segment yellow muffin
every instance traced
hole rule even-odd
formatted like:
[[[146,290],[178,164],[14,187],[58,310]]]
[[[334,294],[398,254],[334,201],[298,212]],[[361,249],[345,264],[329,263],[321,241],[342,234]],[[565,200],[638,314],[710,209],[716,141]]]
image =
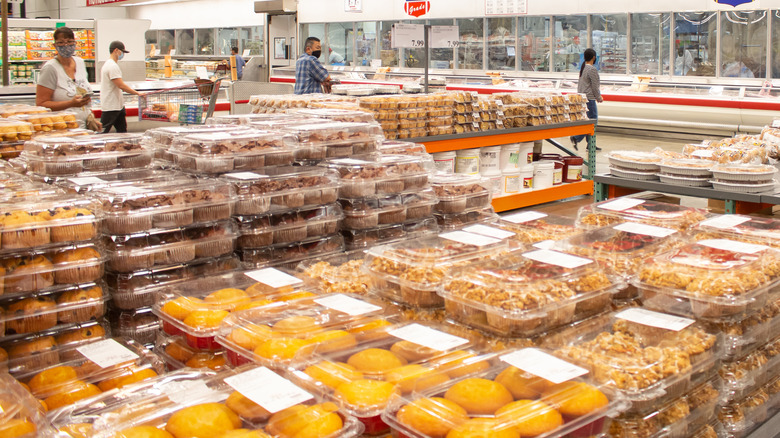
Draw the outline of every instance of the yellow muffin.
[[[273,303],[273,301],[264,299],[257,299],[251,301],[247,303],[242,304],[235,307],[234,311],[239,311],[251,309],[268,305]]]
[[[28,383],[31,392],[38,398],[44,397],[56,391],[58,387],[61,387],[71,382],[78,380],[78,375],[75,369],[70,366],[57,366],[42,371],[34,376]]]
[[[319,330],[319,326],[315,318],[307,316],[294,316],[292,317],[286,318],[279,321],[272,326],[273,331],[280,334],[290,336],[298,336],[307,334]]]
[[[205,307],[203,301],[198,298],[192,297],[179,297],[165,303],[162,307],[162,311],[177,320],[182,321],[196,309]]]
[[[53,410],[75,403],[76,401],[97,395],[101,393],[100,389],[96,386],[92,384],[78,380],[68,384],[60,389],[57,393],[50,396],[44,400],[48,409]]]
[[[382,339],[389,336],[386,331],[380,329],[386,328],[392,325],[391,322],[384,319],[378,319],[366,323],[351,327],[347,331],[355,335],[359,339],[363,341],[368,341]]]
[[[10,419],[0,425],[0,436],[4,438],[15,438],[22,437],[29,434],[33,434],[37,432],[37,428],[35,424],[26,419]]]
[[[399,367],[408,364],[406,360],[387,350],[376,348],[369,348],[354,354],[348,358],[347,363],[359,371],[365,373],[382,373]]]
[[[550,406],[540,401],[528,400],[518,400],[507,405],[496,411],[496,417],[513,425],[517,430],[521,437],[534,437],[554,430],[563,424],[563,419],[560,413]]]
[[[446,438],[520,438],[516,428],[512,427],[508,427],[499,420],[492,418],[473,418],[452,429],[446,436]]]
[[[464,408],[469,414],[476,415],[492,415],[500,408],[514,400],[511,393],[502,385],[490,380],[479,378],[468,378],[455,384],[446,391],[445,398],[458,404]]]
[[[463,377],[468,375],[485,371],[490,368],[490,363],[484,360],[479,359],[476,354],[463,351],[455,351],[435,359],[435,363],[440,365],[442,370],[452,379]]]
[[[399,422],[413,430],[433,438],[444,438],[451,429],[463,423],[469,419],[468,414],[465,409],[455,403],[443,398],[435,397],[431,398],[424,398],[416,400],[402,407],[396,415]]]
[[[389,371],[385,373],[385,380],[396,385],[402,394],[406,394],[415,391],[421,391],[444,383],[450,380],[446,374],[418,364],[410,364]]]
[[[208,295],[203,299],[206,303],[219,305],[221,309],[232,310],[239,306],[248,304],[251,300],[248,294],[244,290],[233,288],[225,288],[227,289],[222,289]]]
[[[176,412],[168,419],[165,430],[172,434],[175,438],[216,438],[229,431],[240,428],[242,423],[238,415],[223,404],[219,403],[205,403],[184,408]]]
[[[392,344],[390,351],[410,362],[416,362],[433,357],[434,356],[441,353],[440,351],[407,341],[400,341]]]
[[[370,408],[383,407],[394,393],[396,393],[395,387],[392,383],[369,379],[360,379],[340,384],[334,392],[334,396],[347,403],[354,408]]]
[[[152,368],[146,368],[140,369],[134,366],[124,371],[127,371],[119,376],[101,381],[97,385],[100,390],[104,392],[115,388],[121,388],[128,385],[146,380],[157,376],[157,374]]]
[[[56,209],[50,220],[52,224],[51,231],[51,242],[70,242],[87,240],[95,237],[97,231],[96,226],[96,222],[94,213],[88,209],[77,207],[62,207]],[[56,225],[54,224],[71,224],[69,225]]]
[[[266,340],[254,350],[255,355],[265,359],[282,360],[288,360],[292,359],[297,355],[299,351],[309,346],[308,341],[298,338],[280,337]]]
[[[237,429],[228,432],[220,436],[219,438],[273,438],[272,436],[267,434],[261,430]]]
[[[260,325],[249,325],[247,326],[234,329],[228,334],[227,339],[238,346],[247,350],[253,350],[265,341],[275,336],[272,329],[266,326]]]
[[[271,413],[256,403],[246,397],[238,391],[234,391],[227,399],[225,403],[227,407],[244,419],[253,423],[266,421],[270,418]]]
[[[552,405],[563,415],[569,417],[576,417],[584,415],[608,405],[609,401],[605,394],[593,386],[583,382],[578,382],[568,381],[548,388],[543,394],[544,400]]]
[[[199,329],[214,328],[218,327],[220,324],[230,313],[225,310],[202,310],[198,309],[191,312],[183,321],[184,324],[191,327]]]
[[[541,378],[525,372],[513,366],[510,366],[502,371],[494,380],[507,388],[511,392],[515,399],[537,399],[541,393],[553,385],[553,383]]]
[[[352,366],[345,363],[324,361],[308,367],[304,370],[304,373],[332,389],[336,389],[340,385],[344,383],[363,378],[363,374],[358,371]]]
[[[323,438],[339,431],[343,426],[343,421],[337,413],[338,407],[332,403],[324,403],[311,406],[296,405],[274,414],[269,420],[265,430],[272,435],[277,435],[281,438]]]
[[[105,337],[105,329],[99,325],[93,325],[95,326],[84,327],[77,330],[64,333],[56,337],[56,341],[60,346],[79,342],[92,339],[100,339]]]
[[[357,345],[357,340],[353,335],[343,330],[328,330],[314,335],[308,338],[308,342],[314,346],[316,346],[316,351],[319,353],[325,353],[349,349]]]
[[[216,355],[210,352],[201,352],[196,354],[185,362],[185,366],[192,368],[207,368],[218,371],[226,366],[226,360],[224,355]]]
[[[114,436],[116,438],[173,438],[173,435],[166,431],[150,426],[137,426],[117,432]]]
[[[182,363],[184,363],[195,355],[195,351],[181,338],[176,338],[167,345],[164,349],[165,353],[173,359]]]

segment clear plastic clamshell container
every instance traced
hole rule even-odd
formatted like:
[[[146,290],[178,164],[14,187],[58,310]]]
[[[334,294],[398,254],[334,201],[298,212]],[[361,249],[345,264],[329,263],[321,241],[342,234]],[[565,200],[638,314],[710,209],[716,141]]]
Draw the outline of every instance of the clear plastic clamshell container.
[[[477,342],[464,337],[451,326],[443,324],[414,322],[391,325],[363,333],[351,348],[335,350],[328,344],[321,344],[306,361],[295,367],[290,376],[298,385],[335,403],[362,422],[367,435],[377,435],[388,432],[390,428],[381,418],[382,412],[394,398],[403,395],[407,396],[446,383],[452,379],[482,370],[489,365]]]
[[[30,392],[8,374],[0,373],[0,404],[3,408],[0,414],[0,435],[15,438],[35,438],[43,435],[50,429],[43,407],[40,402],[33,397]]]
[[[478,224],[490,224],[499,219],[499,217],[495,212],[491,204],[486,207],[480,208],[473,210],[460,213],[448,214],[433,213],[439,227],[442,231],[447,230],[457,230],[462,229],[467,226]]]
[[[368,274],[362,270],[365,254],[363,250],[355,250],[323,257],[319,257],[302,261],[295,269],[297,277],[309,282],[326,294],[340,292],[361,295],[368,295],[370,280]]]
[[[318,207],[293,210],[283,213],[276,213],[254,216],[243,216],[237,217],[239,235],[237,241],[237,248],[260,248],[272,245],[296,242],[314,238],[320,238],[335,234],[340,229],[340,225],[344,215],[339,204],[331,204]]]
[[[226,349],[229,362],[235,366],[251,362],[279,370],[299,366],[310,360],[313,352],[332,352],[345,350],[355,347],[361,338],[372,335],[373,331],[389,325],[396,312],[392,306],[378,299],[346,294],[328,294],[315,297],[303,298],[235,313],[223,320],[216,341]]]
[[[93,191],[113,186],[127,186],[137,184],[143,184],[156,182],[186,180],[196,181],[194,177],[176,171],[168,170],[144,169],[125,170],[123,169],[105,172],[95,172],[83,173],[76,177],[45,177],[39,178],[44,182],[49,183],[62,188],[69,193],[84,194],[89,194]]]
[[[146,131],[144,135],[144,142],[148,145],[156,149],[163,149],[155,151],[159,153],[164,151],[175,142],[175,140],[185,136],[197,134],[214,134],[218,133],[246,131],[250,127],[242,126],[237,126],[233,124],[213,124],[210,125],[169,126],[151,129]]]
[[[157,294],[153,311],[162,321],[164,333],[173,336],[184,336],[190,346],[199,349],[215,350],[222,348],[215,340],[220,324],[230,313],[269,305],[273,303],[314,296],[313,291],[305,286],[303,281],[283,271],[270,268],[251,271],[241,271],[207,277],[173,284]]]
[[[776,337],[767,344],[755,347],[750,351],[737,358],[722,362],[718,370],[720,376],[723,382],[723,402],[733,402],[744,398],[751,392],[765,385],[779,374],[777,370],[780,365],[780,356],[778,352],[780,345],[780,337]]]
[[[127,273],[139,270],[152,269],[157,266],[164,266],[185,263],[198,259],[217,257],[228,255],[233,252],[238,234],[237,226],[231,221],[224,221],[207,225],[199,225],[123,235],[110,236],[107,240],[108,268],[114,272]]]
[[[161,324],[159,319],[152,312],[150,307],[128,310],[112,310],[108,316],[111,322],[111,331],[115,336],[128,338],[146,346],[153,346],[161,330]]]
[[[312,160],[330,158],[346,157],[369,154],[376,151],[377,145],[384,137],[380,126],[375,123],[359,123],[334,122],[330,123],[322,123],[287,127],[284,132],[291,134],[293,137],[289,139],[289,144],[302,151],[296,155],[296,159],[303,160]]]
[[[738,241],[769,246],[780,249],[780,220],[770,218],[746,216],[733,214],[716,216],[701,222],[693,228],[692,233],[695,240],[722,238]]]
[[[161,182],[108,187],[94,191],[95,197],[102,201],[104,214],[103,229],[110,234],[129,234],[148,231],[154,229],[179,227],[228,219],[232,216],[235,192],[229,183],[213,180],[199,180],[195,182],[188,179],[169,182]]]
[[[396,194],[405,192],[416,191],[428,187],[428,172],[432,165],[431,160],[421,160],[417,156],[385,155],[367,159],[344,159],[330,160],[322,165],[338,171],[342,184],[339,191],[339,198],[362,198]]]
[[[365,230],[375,228],[382,225],[401,224],[408,221],[418,220],[431,217],[433,209],[437,202],[437,198],[430,189],[405,194],[373,198],[351,199],[344,199],[340,201],[344,211],[344,228],[351,230]]]
[[[99,230],[102,218],[102,213],[99,202],[89,198],[70,195],[61,195],[35,199],[23,198],[5,202],[0,207],[0,252],[4,253],[54,244],[92,240],[99,236]]]
[[[266,368],[243,367],[218,373],[190,370],[185,370],[119,391],[104,398],[95,399],[67,414],[63,411],[62,420],[54,419],[54,427],[68,427],[70,416],[89,424],[86,429],[90,437],[105,438],[153,433],[153,429],[160,429],[155,434],[180,437],[189,436],[238,436],[246,434],[262,437],[295,437],[308,436],[322,438],[355,438],[361,435],[363,428],[359,422],[330,403],[300,388],[280,375]]]
[[[766,421],[769,417],[769,412],[774,410],[770,403],[772,399],[768,393],[764,388],[758,388],[741,399],[729,403],[721,407],[718,413],[718,418],[723,427],[724,432],[723,436],[730,438],[741,438],[749,436],[751,432]]]
[[[780,280],[780,257],[777,251],[765,246],[745,243],[723,239],[711,239],[689,244],[661,255],[645,260],[632,283],[639,289],[644,305],[650,308],[715,321],[742,319],[762,309]]]
[[[630,413],[646,413],[656,409],[667,401],[684,396],[695,386],[710,378],[713,367],[720,355],[720,343],[718,337],[693,320],[637,308],[630,308],[593,317],[546,337],[542,346],[554,351],[557,356],[588,369],[593,380],[618,390],[632,403]]]
[[[452,376],[442,385],[394,398],[381,417],[393,428],[393,437],[424,438],[439,436],[469,436],[502,437],[537,436],[545,438],[599,436],[607,432],[609,419],[625,409],[627,404],[621,395],[608,386],[593,380],[585,370],[552,356],[549,352],[535,348],[509,350],[466,365],[465,374]]]
[[[262,122],[272,120],[277,120],[291,117],[287,114],[283,113],[251,114],[225,114],[215,115],[206,120],[206,125],[249,125],[256,122]]]
[[[642,223],[685,231],[707,218],[707,214],[705,210],[665,203],[625,197],[601,202],[582,207],[578,212],[577,219],[577,226],[588,229],[612,225],[629,221]]]
[[[402,141],[383,141],[378,148],[379,152],[383,154],[407,155],[422,156],[427,156],[427,151],[425,145],[417,143]]]
[[[71,137],[45,137],[26,142],[22,156],[27,162],[31,172],[47,176],[59,176],[76,175],[83,172],[105,171],[119,169],[143,168],[151,164],[153,153],[142,145],[142,134],[112,134]]]
[[[430,235],[438,234],[440,230],[434,218],[431,217],[426,219],[409,221],[399,224],[381,225],[373,228],[358,230],[342,230],[341,233],[344,237],[345,241],[345,246],[348,251],[371,247],[376,245],[385,244],[400,240],[424,237]]]
[[[403,304],[421,307],[442,307],[445,300],[436,293],[447,272],[451,269],[479,261],[500,257],[507,248],[507,241],[466,232],[456,231],[447,233],[375,247],[368,250],[364,269],[370,276],[372,292]]]
[[[223,175],[220,179],[233,185],[236,193],[235,215],[258,215],[268,212],[279,212],[293,209],[318,206],[335,202],[338,198],[338,191],[340,184],[338,176],[334,171],[320,167],[308,166],[298,166],[265,169],[261,172],[242,172]]]
[[[780,332],[780,297],[772,293],[769,300],[759,311],[751,313],[745,319],[713,323],[713,327],[722,333],[724,338],[724,359],[730,360],[743,355],[762,344],[774,334]]]
[[[555,241],[573,237],[580,234],[584,231],[576,227],[575,219],[567,217],[548,214],[536,211],[525,211],[523,212],[500,216],[491,226],[496,225],[505,230],[514,232],[516,235],[515,239],[526,244],[533,244],[550,240]]]
[[[259,170],[266,167],[290,165],[294,162],[293,150],[285,145],[284,135],[278,132],[248,130],[244,131],[188,135],[175,140],[170,149],[177,167],[181,170],[198,174],[215,175],[232,172]]]
[[[257,268],[267,266],[274,266],[292,269],[301,261],[310,258],[337,253],[345,250],[344,238],[340,235],[332,235],[326,237],[314,238],[292,243],[286,243],[259,248],[240,248],[237,253],[241,260],[247,268]]]
[[[3,146],[9,143],[17,143],[30,140],[32,138],[34,131],[33,124],[22,120],[9,120],[5,119],[0,121],[0,141],[4,142]]]
[[[601,312],[611,304],[612,295],[625,286],[620,278],[606,275],[601,267],[593,260],[549,250],[536,250],[512,257],[498,258],[496,267],[483,268],[478,265],[454,271],[445,278],[437,293],[443,298],[448,315],[463,324],[501,336],[514,337],[532,337],[542,333]]]
[[[432,177],[430,182],[435,194],[439,197],[439,202],[435,208],[436,213],[447,214],[461,213],[463,212],[482,208],[490,205],[491,199],[491,182],[478,176],[451,174],[438,174]]]
[[[357,109],[353,110],[329,108],[302,108],[288,111],[288,114],[304,118],[321,118],[339,122],[360,123],[375,123],[373,113]]]
[[[55,131],[59,131],[76,128],[79,128],[79,123],[74,113],[70,111],[57,111],[55,112],[47,111],[45,112],[39,112],[23,114],[14,114],[13,119],[27,122],[33,125],[33,130],[37,133],[45,133]]]
[[[222,350],[210,351],[212,350],[201,350],[191,347],[184,338],[177,336],[169,336],[159,335],[154,343],[154,350],[164,361],[168,370],[171,371],[179,370],[186,367],[197,369],[210,369],[215,371],[219,371],[227,368],[226,352]]]
[[[159,358],[144,347],[132,341],[120,338],[110,338],[92,342],[71,348],[60,348],[60,356],[70,357],[52,366],[29,368],[13,375],[16,379],[26,384],[35,397],[45,402],[50,414],[60,408],[74,404],[80,400],[85,399],[154,377],[164,372],[164,364]]]

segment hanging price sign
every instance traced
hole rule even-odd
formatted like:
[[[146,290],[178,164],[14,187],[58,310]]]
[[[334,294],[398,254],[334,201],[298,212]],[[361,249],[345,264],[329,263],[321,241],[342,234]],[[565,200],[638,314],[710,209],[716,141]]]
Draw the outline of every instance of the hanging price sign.
[[[459,44],[459,26],[431,26],[430,37],[432,48],[456,48]]]
[[[424,47],[424,37],[425,29],[424,25],[414,24],[407,24],[395,23],[392,28],[392,48],[419,48]]]

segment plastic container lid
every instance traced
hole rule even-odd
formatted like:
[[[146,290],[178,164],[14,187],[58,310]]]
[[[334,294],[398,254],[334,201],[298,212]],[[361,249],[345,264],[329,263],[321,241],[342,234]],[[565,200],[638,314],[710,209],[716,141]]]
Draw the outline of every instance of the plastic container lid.
[[[780,221],[775,219],[767,218],[752,217],[740,215],[719,215],[701,222],[693,228],[694,235],[697,240],[714,238],[725,238],[733,240],[770,246],[780,249]]]
[[[417,143],[393,140],[385,140],[378,147],[378,151],[383,154],[426,156],[427,152],[425,146],[422,144]]]
[[[317,108],[303,108],[301,109],[296,109],[288,113],[305,118],[322,118],[340,122],[361,123],[375,123],[375,121],[372,113],[360,110],[333,109]]]
[[[607,156],[610,164],[616,166],[630,169],[653,170],[658,170],[662,159],[662,157],[651,152],[631,151],[612,151]]]
[[[6,373],[0,373],[0,403],[4,407],[0,415],[0,431],[6,431],[10,433],[20,433],[12,436],[22,438],[31,438],[42,435],[48,431],[49,427],[42,405],[32,396],[28,390]]]
[[[459,213],[468,210],[486,206],[490,204],[491,198],[491,187],[489,181],[478,176],[449,174],[437,174],[431,177],[430,182],[432,188],[439,199],[439,203],[435,209],[438,213],[448,214]]]
[[[249,129],[247,127],[228,124],[226,125],[201,125],[175,126],[156,128],[148,130],[144,134],[146,143],[153,147],[158,147],[169,146],[173,144],[174,140],[184,136],[195,134],[222,133],[228,131],[235,132]]]
[[[368,293],[370,279],[367,273],[363,272],[362,267],[365,255],[363,250],[356,250],[329,256],[306,260],[302,261],[295,269],[298,277],[311,282],[325,293],[343,292],[359,295],[364,295]]]
[[[98,189],[113,186],[140,184],[154,182],[184,180],[188,179],[194,181],[194,177],[183,173],[171,170],[141,169],[120,169],[116,170],[103,172],[87,172],[81,173],[77,176],[65,177],[37,177],[35,178],[62,188],[70,193],[86,194]]]
[[[706,218],[707,214],[705,210],[665,203],[627,197],[604,201],[582,207],[578,212],[577,219],[577,225],[586,228],[600,227],[630,221],[637,222],[685,231]]]
[[[367,159],[341,159],[331,160],[321,165],[337,170],[341,178],[342,185],[339,192],[340,198],[355,198],[372,197],[378,195],[389,195],[426,188],[428,181],[428,170],[432,168],[431,160],[421,161],[419,156],[385,155]]]
[[[295,136],[292,140],[293,144],[301,146],[324,146],[344,144],[349,144],[357,142],[377,142],[383,139],[381,128],[377,124],[337,122],[323,123],[308,125],[301,125],[288,128],[284,131]]]
[[[503,229],[515,232],[518,240],[527,244],[532,244],[548,240],[561,240],[584,232],[575,226],[575,219],[567,217],[552,215],[536,211],[525,211],[523,212],[500,216],[496,221],[496,225]]]
[[[281,267],[292,270],[301,261],[309,258],[338,253],[345,249],[344,238],[340,235],[333,235],[329,236],[313,238],[293,243],[285,243],[259,248],[241,248],[236,252],[246,267],[256,268],[271,266]]]
[[[256,216],[237,216],[239,235],[237,241],[237,248],[259,248],[271,245],[295,242],[312,238],[319,238],[337,233],[344,218],[344,214],[339,204],[330,204],[325,206],[293,210],[283,213],[279,213]]]

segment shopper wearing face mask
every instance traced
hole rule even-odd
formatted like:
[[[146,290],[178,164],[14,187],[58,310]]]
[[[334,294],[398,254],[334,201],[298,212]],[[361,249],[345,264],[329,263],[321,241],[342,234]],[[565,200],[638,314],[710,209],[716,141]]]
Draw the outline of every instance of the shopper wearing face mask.
[[[326,92],[330,92],[331,84],[331,79],[328,72],[318,59],[321,55],[321,44],[319,39],[315,37],[308,37],[305,42],[304,53],[296,60],[296,68],[294,94],[306,94]]]
[[[92,93],[84,61],[80,58],[75,56],[76,44],[74,32],[70,28],[60,27],[53,32],[54,46],[57,53],[54,59],[47,61],[42,67],[37,84],[36,93],[36,105],[49,108],[54,111],[70,110],[75,113],[80,125],[97,129],[101,128],[100,124],[95,120],[90,107]]]
[[[103,132],[107,133],[114,127],[116,131],[122,133],[127,132],[127,128],[126,113],[122,91],[126,92],[133,95],[139,95],[139,93],[124,82],[122,78],[122,72],[117,62],[122,60],[126,52],[129,53],[121,41],[112,41],[109,47],[110,53],[110,57],[103,66],[101,72],[101,107],[102,111],[101,120],[103,127]]]

